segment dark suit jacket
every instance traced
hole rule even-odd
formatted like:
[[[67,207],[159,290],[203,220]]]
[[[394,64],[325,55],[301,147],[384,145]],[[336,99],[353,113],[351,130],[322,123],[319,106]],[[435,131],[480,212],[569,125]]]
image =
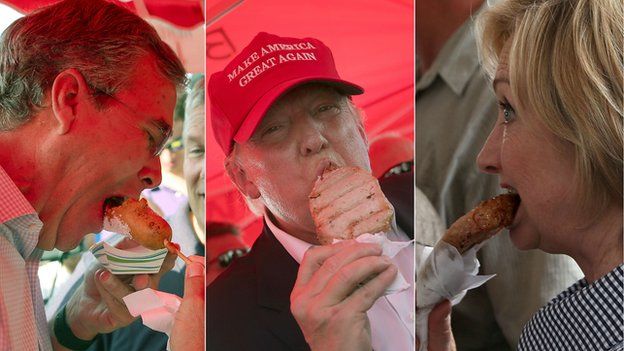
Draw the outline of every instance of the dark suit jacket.
[[[257,239],[248,255],[234,261],[228,270],[223,273],[207,288],[207,350],[213,351],[282,350],[309,350],[302,333],[290,311],[290,294],[296,278],[299,266],[279,242],[265,224],[262,234]],[[406,175],[393,176],[382,181],[382,189],[395,208],[399,225],[403,222],[410,225],[400,227],[409,236],[413,237],[413,172]],[[393,183],[392,189],[384,189],[385,182]],[[412,221],[404,218],[411,213]],[[403,182],[402,187],[395,184]],[[412,208],[404,208],[410,204]]]

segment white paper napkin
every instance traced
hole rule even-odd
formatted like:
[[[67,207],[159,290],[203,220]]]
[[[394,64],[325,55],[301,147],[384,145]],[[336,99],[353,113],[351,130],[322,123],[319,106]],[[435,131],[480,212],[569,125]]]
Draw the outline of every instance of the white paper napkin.
[[[444,299],[448,299],[454,305],[460,302],[468,290],[480,286],[496,275],[478,275],[479,263],[476,257],[476,253],[482,245],[475,245],[461,256],[454,246],[440,240],[426,259],[418,271],[416,282],[416,288],[417,308],[416,313],[417,335],[420,341],[419,351],[427,351],[428,316],[435,305]]]
[[[384,233],[380,232],[381,233],[369,234],[363,234],[355,238],[356,241],[363,243],[374,243],[380,245],[382,248],[382,255],[388,256],[389,258],[393,258],[400,251],[404,248],[410,245],[413,241],[397,242],[389,240]],[[401,273],[397,273],[396,277],[390,286],[385,291],[384,295],[390,295],[407,289],[409,286],[408,282],[404,279]],[[341,241],[336,239],[335,239],[333,243]]]
[[[174,319],[182,300],[179,296],[151,289],[150,287],[125,296],[123,299],[131,315],[135,317],[140,316],[144,325],[154,330],[165,333],[169,338],[173,325]]]

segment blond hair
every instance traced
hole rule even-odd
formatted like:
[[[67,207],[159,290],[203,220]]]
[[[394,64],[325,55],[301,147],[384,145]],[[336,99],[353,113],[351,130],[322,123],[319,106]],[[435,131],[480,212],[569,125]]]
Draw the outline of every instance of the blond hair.
[[[509,77],[512,93],[520,103],[520,108],[529,106],[553,134],[574,147],[578,193],[584,205],[598,211],[613,203],[622,206],[623,194],[623,121],[624,117],[623,64],[624,12],[621,0],[511,0],[500,2],[483,12],[478,18],[476,28],[481,61],[486,72],[493,79],[503,46],[511,39],[509,58]]]

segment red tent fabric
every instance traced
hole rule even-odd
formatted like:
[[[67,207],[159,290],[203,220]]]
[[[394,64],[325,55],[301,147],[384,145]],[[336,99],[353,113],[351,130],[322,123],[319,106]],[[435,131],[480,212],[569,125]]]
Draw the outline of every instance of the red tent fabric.
[[[208,4],[207,13],[206,56],[206,76],[223,68],[260,31],[291,37],[314,37],[320,39],[332,49],[338,70],[342,77],[364,87],[366,93],[353,99],[366,113],[365,125],[370,138],[389,131],[413,139],[414,88],[414,0],[298,0],[222,0]],[[244,202],[225,174],[223,168],[223,155],[213,138],[210,123],[207,123],[207,220],[235,222],[244,228],[244,240],[252,243],[259,231],[260,224],[244,206]]]
[[[160,36],[176,53],[184,65],[187,71],[193,73],[204,72],[205,65],[203,44],[205,35],[204,26],[203,0],[107,0],[123,7],[130,9],[145,19],[156,29]],[[53,4],[61,0],[0,0],[0,3],[5,4],[18,11],[25,14],[41,7]]]
[[[179,27],[188,29],[196,27],[204,23],[204,13],[201,0],[144,0],[137,2],[130,0],[111,0],[121,6],[128,8],[140,14],[144,5],[147,12],[150,16],[159,18]],[[0,0],[0,2],[4,3],[23,13],[28,13],[38,8],[58,2],[59,0]]]

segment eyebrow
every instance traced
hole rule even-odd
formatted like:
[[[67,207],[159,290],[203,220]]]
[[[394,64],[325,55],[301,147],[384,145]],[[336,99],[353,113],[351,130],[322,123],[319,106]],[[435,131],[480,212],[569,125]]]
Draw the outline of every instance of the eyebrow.
[[[193,142],[197,144],[204,144],[204,139],[202,136],[196,135],[192,135],[194,136],[188,136],[185,138],[183,138],[183,142],[185,140],[189,142]]]
[[[501,83],[505,83],[510,84],[509,80],[506,78],[497,78],[493,80],[492,85],[493,89],[495,90],[497,84]]]

